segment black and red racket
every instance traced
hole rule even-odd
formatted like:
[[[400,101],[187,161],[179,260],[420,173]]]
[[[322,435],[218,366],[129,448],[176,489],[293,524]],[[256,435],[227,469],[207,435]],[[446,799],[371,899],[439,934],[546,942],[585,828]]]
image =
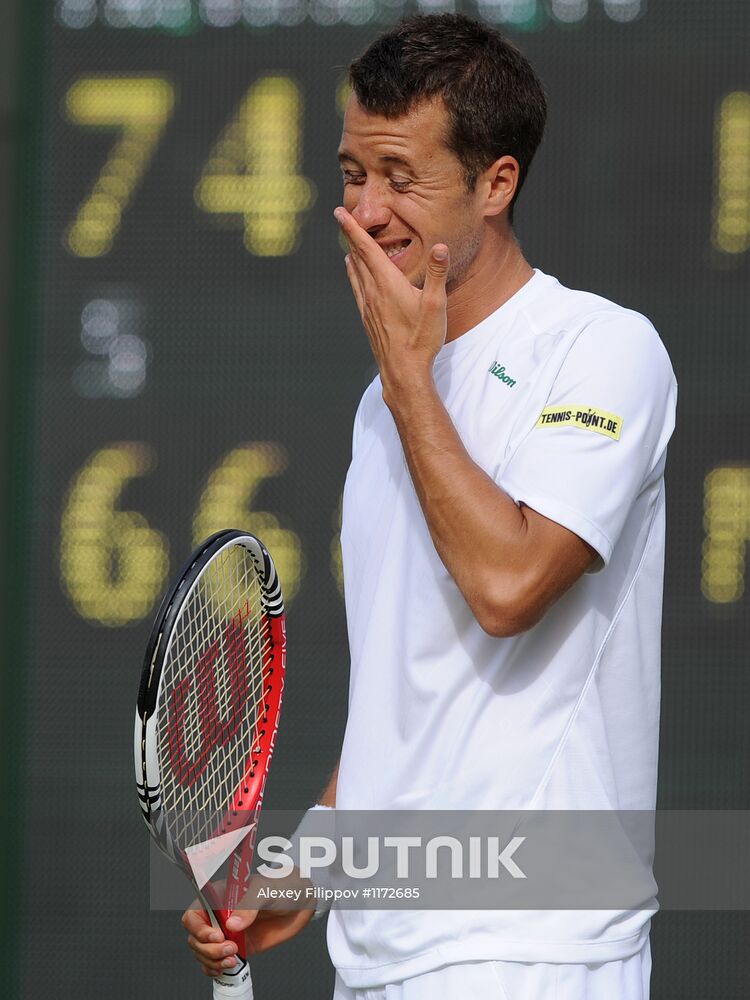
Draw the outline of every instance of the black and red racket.
[[[228,932],[225,921],[241,900],[248,885],[259,810],[276,735],[284,681],[286,647],[284,606],[277,571],[268,551],[254,535],[238,530],[224,530],[212,536],[196,549],[161,604],[147,647],[135,718],[135,778],[143,816],[158,846],[191,880],[212,923],[238,945],[237,965],[214,981],[214,997],[252,999],[253,993],[243,934]],[[220,893],[211,883],[210,875],[230,856],[225,887]]]

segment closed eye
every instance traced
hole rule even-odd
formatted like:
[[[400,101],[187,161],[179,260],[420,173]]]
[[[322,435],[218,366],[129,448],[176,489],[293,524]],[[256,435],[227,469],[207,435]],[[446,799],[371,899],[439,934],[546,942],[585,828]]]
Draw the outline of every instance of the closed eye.
[[[342,170],[342,177],[344,185],[360,185],[365,183],[366,177],[365,173],[349,170]],[[389,182],[392,189],[397,192],[406,192],[413,182],[410,180],[390,177]]]

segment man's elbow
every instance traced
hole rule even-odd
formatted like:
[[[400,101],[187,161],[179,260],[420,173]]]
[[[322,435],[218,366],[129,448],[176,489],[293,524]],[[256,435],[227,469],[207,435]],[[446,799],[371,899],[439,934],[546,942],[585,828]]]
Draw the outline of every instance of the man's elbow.
[[[513,587],[506,584],[499,592],[476,600],[472,609],[479,625],[489,635],[496,638],[507,638],[519,635],[529,630],[541,620],[546,609],[530,590],[521,586]]]
[[[555,544],[528,549],[523,557],[499,567],[497,559],[491,565],[486,562],[473,574],[478,586],[469,603],[480,626],[488,634],[497,638],[508,638],[528,631],[540,622],[548,611],[581,577],[600,557],[593,547],[566,529],[555,525],[556,534],[563,533]]]

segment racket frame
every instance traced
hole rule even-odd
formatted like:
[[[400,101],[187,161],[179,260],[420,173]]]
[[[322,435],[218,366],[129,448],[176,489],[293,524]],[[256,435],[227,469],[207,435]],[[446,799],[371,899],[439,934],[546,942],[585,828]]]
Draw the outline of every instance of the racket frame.
[[[225,921],[241,900],[249,884],[258,817],[277,732],[284,683],[286,652],[285,613],[276,568],[267,550],[256,536],[238,529],[226,529],[212,535],[193,551],[160,604],[147,645],[136,710],[134,751],[137,789],[143,817],[156,844],[165,855],[182,869],[193,885],[211,923],[238,946],[237,964],[213,982],[215,996],[252,996],[244,933],[227,930]],[[209,839],[242,827],[250,828],[232,855],[222,900],[210,881],[199,888],[187,855],[171,838],[161,799],[161,776],[158,755],[156,710],[161,692],[164,664],[170,650],[176,624],[182,609],[209,563],[225,549],[240,543],[249,551],[258,570],[265,607],[265,623],[270,644],[263,665],[264,710],[250,746],[243,777],[222,820]]]

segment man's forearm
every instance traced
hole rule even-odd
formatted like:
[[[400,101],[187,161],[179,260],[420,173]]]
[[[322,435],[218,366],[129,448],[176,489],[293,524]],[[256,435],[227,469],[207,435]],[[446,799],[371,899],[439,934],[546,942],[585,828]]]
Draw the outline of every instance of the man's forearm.
[[[592,550],[569,532],[573,545],[563,535],[560,561],[555,567],[556,580],[551,580],[537,554],[543,549],[548,560],[550,528],[564,531],[531,510],[518,506],[469,456],[435,388],[431,374],[411,377],[408,385],[384,387],[384,399],[393,414],[413,482],[437,552],[483,628],[494,635],[510,635],[532,626],[558,596],[575,581],[595,557]]]
[[[491,602],[494,591],[509,590],[513,576],[522,570],[526,521],[521,509],[470,458],[429,375],[396,390],[384,392],[384,398],[391,411],[399,433],[412,480],[437,552],[479,620],[482,604]]]

